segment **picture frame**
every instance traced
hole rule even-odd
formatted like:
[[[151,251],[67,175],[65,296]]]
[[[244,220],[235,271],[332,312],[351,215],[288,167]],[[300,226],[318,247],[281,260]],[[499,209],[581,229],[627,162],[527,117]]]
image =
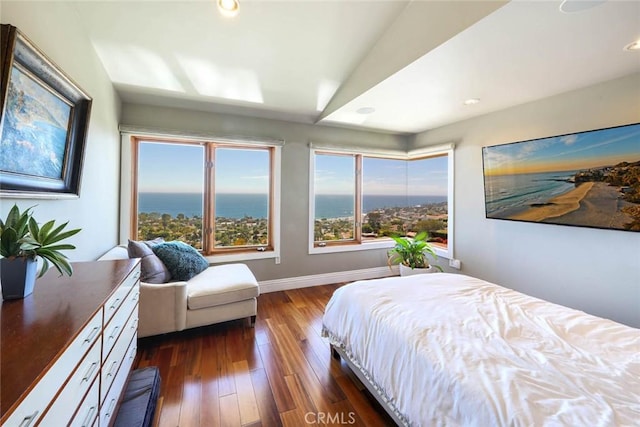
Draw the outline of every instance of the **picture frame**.
[[[92,98],[84,91],[14,26],[1,24],[0,43],[2,48],[0,90],[0,196],[7,198],[74,198],[79,197],[87,134],[92,102]]]
[[[486,218],[640,232],[640,123],[632,124],[510,143],[482,148]]]

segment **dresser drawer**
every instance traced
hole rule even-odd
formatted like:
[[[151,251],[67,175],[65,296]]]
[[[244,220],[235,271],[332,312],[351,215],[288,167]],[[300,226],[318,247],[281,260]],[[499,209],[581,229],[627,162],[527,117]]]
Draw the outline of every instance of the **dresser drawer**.
[[[120,287],[108,298],[104,306],[105,310],[104,323],[106,325],[117,311],[124,301],[132,288],[138,286],[140,275],[140,266],[138,265],[128,276],[122,283]]]
[[[118,338],[125,328],[125,324],[133,312],[135,311],[135,316],[137,319],[137,306],[139,295],[139,286],[134,286],[130,293],[125,298],[118,310],[105,328],[103,342],[103,347],[102,356],[104,361],[108,357],[109,353],[116,343]]]
[[[108,427],[114,421],[119,401],[124,390],[124,387],[130,372],[132,365],[134,361],[137,349],[137,343],[136,334],[134,334],[125,353],[124,352],[120,368],[117,373],[112,383],[111,387],[103,401],[100,410],[100,427]]]
[[[137,325],[137,310],[131,316],[126,324],[122,333],[113,349],[105,361],[101,373],[102,377],[101,394],[101,402],[105,397],[118,374],[124,367],[128,355],[127,350],[130,346],[131,341],[136,339]]]
[[[76,409],[78,402],[82,401],[87,392],[100,372],[101,360],[100,343],[96,342],[70,377],[68,382],[64,386],[60,393],[44,416],[41,421],[43,426],[56,425],[66,425],[70,420],[73,412],[70,408]]]
[[[91,388],[80,405],[74,417],[69,425],[72,427],[90,427],[97,423],[97,421],[99,414],[99,388],[100,382],[98,378],[96,378]]]
[[[52,367],[46,372],[42,378],[16,409],[3,425],[24,427],[33,426],[41,417],[59,390],[62,389],[69,375],[87,352],[96,342],[100,335],[102,328],[102,309],[100,309],[90,320]],[[100,347],[99,342],[93,351],[97,348],[99,356]]]

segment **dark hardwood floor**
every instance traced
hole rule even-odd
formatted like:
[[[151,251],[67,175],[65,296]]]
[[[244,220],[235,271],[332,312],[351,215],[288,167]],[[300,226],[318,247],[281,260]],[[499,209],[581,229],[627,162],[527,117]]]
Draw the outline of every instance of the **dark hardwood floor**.
[[[321,337],[322,317],[325,305],[338,285],[329,285],[263,294],[258,299],[258,314],[255,328],[250,328],[246,319],[140,340],[135,367],[159,366],[162,383],[154,425],[163,427],[232,426],[313,426],[336,425],[367,426],[395,426],[391,419],[357,380],[345,363],[332,358],[328,343]]]

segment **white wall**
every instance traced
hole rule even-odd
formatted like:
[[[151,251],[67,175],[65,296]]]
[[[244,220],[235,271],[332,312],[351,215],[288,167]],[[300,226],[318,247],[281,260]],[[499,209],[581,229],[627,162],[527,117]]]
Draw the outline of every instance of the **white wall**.
[[[77,246],[77,250],[66,252],[72,261],[93,260],[117,243],[119,190],[119,145],[118,123],[120,111],[120,102],[107,75],[94,51],[71,2],[2,1],[0,22],[15,26],[94,99],[92,108],[79,198],[68,200],[37,200],[0,198],[0,214],[3,218],[15,202],[22,208],[36,205],[35,218],[41,222],[51,219],[61,222],[69,221],[69,227],[83,229],[69,241]]]
[[[463,273],[479,277],[522,292],[640,328],[640,233],[485,219],[482,159],[481,147],[486,146],[640,122],[640,73],[627,77],[439,128],[417,135],[412,144],[416,147],[456,140],[455,199],[455,256],[462,260]]]

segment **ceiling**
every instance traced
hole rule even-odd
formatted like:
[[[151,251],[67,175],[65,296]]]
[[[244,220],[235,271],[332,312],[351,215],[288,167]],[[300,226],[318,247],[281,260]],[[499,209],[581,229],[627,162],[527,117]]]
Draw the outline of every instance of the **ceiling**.
[[[120,0],[113,1],[81,0],[72,2],[99,57],[123,101],[302,122],[352,127],[403,134],[418,132],[630,74],[640,72],[640,51],[625,51],[622,47],[640,38],[640,1],[602,1],[568,0],[563,9],[587,9],[570,13],[560,11],[561,1],[483,1],[241,0],[240,12],[234,19],[221,16],[213,0]],[[476,105],[463,105],[469,97],[481,99]],[[362,109],[376,111],[361,115]]]

